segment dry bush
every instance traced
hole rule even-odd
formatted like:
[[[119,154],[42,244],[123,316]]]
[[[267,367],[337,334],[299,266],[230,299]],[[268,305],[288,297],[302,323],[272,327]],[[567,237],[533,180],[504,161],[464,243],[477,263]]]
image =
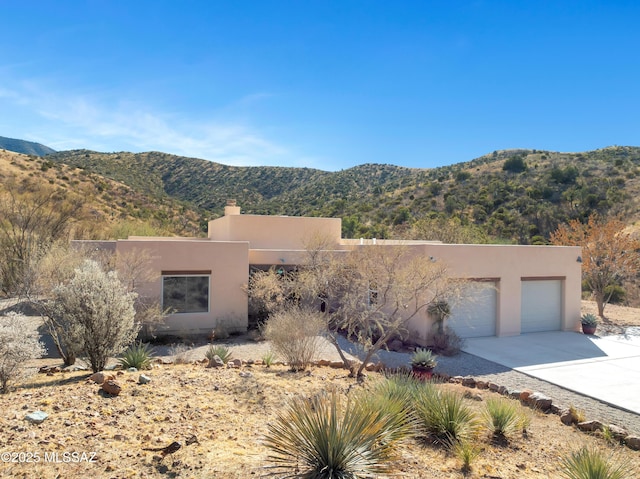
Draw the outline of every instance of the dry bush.
[[[326,330],[326,323],[322,313],[298,307],[292,307],[285,310],[278,311],[271,315],[264,327],[263,332],[266,339],[270,341],[275,352],[287,362],[292,370],[297,371],[306,369],[315,358],[321,344],[321,334]]]
[[[4,393],[8,391],[9,382],[20,378],[26,375],[25,362],[34,359],[42,357],[46,351],[44,346],[39,340],[39,335],[35,326],[30,324],[25,316],[11,312],[5,316],[0,316],[0,393]]]

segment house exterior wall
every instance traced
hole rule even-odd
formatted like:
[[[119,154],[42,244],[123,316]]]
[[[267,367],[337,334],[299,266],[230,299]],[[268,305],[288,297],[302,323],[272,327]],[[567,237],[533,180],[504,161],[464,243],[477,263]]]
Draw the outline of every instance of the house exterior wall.
[[[580,247],[497,245],[465,245],[423,241],[406,241],[341,239],[341,220],[336,218],[315,218],[276,216],[241,215],[238,206],[229,208],[225,216],[209,222],[209,234],[207,239],[134,237],[116,242],[103,242],[106,249],[113,249],[112,243],[119,254],[146,254],[150,257],[149,266],[158,276],[153,280],[141,286],[141,295],[162,299],[161,271],[211,271],[210,296],[210,311],[206,313],[172,314],[166,319],[166,332],[188,331],[193,332],[211,331],[220,321],[226,321],[232,329],[246,329],[248,322],[248,301],[244,288],[248,282],[249,265],[294,265],[304,263],[307,256],[306,247],[321,237],[324,247],[336,254],[348,254],[349,250],[375,244],[390,247],[401,245],[411,249],[415,255],[425,255],[446,264],[453,277],[493,281],[496,285],[496,336],[508,336],[521,334],[522,279],[562,279],[563,294],[561,326],[563,330],[575,330],[579,328],[581,297],[581,264],[576,260],[581,253]],[[431,329],[431,320],[425,312],[412,320],[408,326],[418,341],[424,341]]]
[[[341,235],[341,220],[337,218],[326,218],[275,216],[247,215],[234,214],[225,216],[209,222],[209,239],[223,241],[249,241],[251,249],[296,250],[303,250],[307,248],[307,244],[319,236],[327,240],[329,246],[338,246]]]
[[[581,252],[580,247],[549,246],[485,245],[424,244],[422,245],[409,245],[419,254],[431,256],[437,261],[444,261],[453,277],[495,281],[497,286],[497,301],[496,336],[511,336],[520,334],[521,304],[521,285],[523,278],[533,278],[542,279],[549,278],[563,279],[562,330],[576,330],[579,325],[581,301],[581,263],[576,261]],[[430,329],[425,326],[425,315],[414,320],[409,328],[420,333],[421,337]]]
[[[243,287],[247,284],[249,265],[249,251],[247,242],[218,242],[206,240],[179,241],[137,238],[117,241],[116,248],[117,252],[124,255],[137,254],[149,255],[149,269],[154,272],[154,277],[151,281],[140,286],[139,291],[142,296],[152,298],[162,298],[162,283],[161,272],[166,271],[180,272],[201,271],[211,271],[209,293],[209,313],[182,313],[169,315],[161,332],[169,333],[186,332],[194,333],[210,331],[222,322],[229,330],[245,331],[247,326],[248,310],[247,297]]]

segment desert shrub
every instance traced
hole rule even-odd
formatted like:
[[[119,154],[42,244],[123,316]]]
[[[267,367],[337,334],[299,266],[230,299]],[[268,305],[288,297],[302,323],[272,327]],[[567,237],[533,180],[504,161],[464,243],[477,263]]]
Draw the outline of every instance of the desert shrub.
[[[29,360],[38,358],[43,356],[46,351],[44,346],[39,340],[39,335],[35,326],[31,326],[23,315],[12,312],[6,315],[0,316],[0,393],[5,393],[8,391],[9,383],[26,375],[25,362]]]
[[[488,427],[491,433],[495,436],[507,437],[522,427],[520,405],[514,401],[504,398],[491,398],[486,401],[485,418]]]
[[[393,472],[393,461],[398,458],[397,445],[411,435],[411,426],[406,421],[406,415],[397,414],[400,405],[392,401],[373,400],[362,395],[348,401],[334,392],[324,393],[310,399],[300,398],[292,402],[279,413],[276,420],[270,426],[264,443],[271,452],[269,459],[275,464],[272,468],[288,477],[323,479],[351,479],[376,476]]]
[[[135,315],[134,302],[137,295],[128,291],[118,278],[117,272],[104,272],[97,262],[87,259],[75,272],[74,276],[68,284],[62,285],[54,290],[54,312],[57,324],[67,324],[65,330],[72,342],[78,345],[82,355],[87,359],[94,372],[103,370],[109,357],[115,356],[135,340],[139,327],[134,320]]]
[[[429,334],[427,341],[432,347],[433,351],[443,356],[453,356],[457,354],[461,351],[464,341],[463,339],[458,336],[456,332],[449,328],[445,327],[442,331],[435,331]]]
[[[210,345],[206,351],[205,356],[209,361],[210,365],[216,355],[226,364],[231,358],[232,354],[228,347],[221,345]]]
[[[598,449],[586,447],[573,452],[563,459],[561,465],[561,472],[563,476],[569,479],[630,479],[637,476],[634,475],[634,468],[629,462],[616,462],[612,456]]]
[[[131,345],[122,353],[122,357],[118,359],[120,364],[125,369],[133,367],[139,370],[147,369],[151,369],[151,362],[155,354],[153,348],[147,343],[139,341]]]
[[[418,389],[415,398],[416,413],[421,427],[426,434],[432,436],[444,444],[452,445],[456,441],[469,439],[477,433],[479,424],[475,413],[465,404],[462,396],[454,391],[448,391],[437,387],[433,384],[426,383],[424,387]]]
[[[321,344],[321,335],[325,330],[326,324],[321,312],[297,307],[292,307],[285,310],[281,310],[271,315],[263,328],[263,333],[265,337],[271,344],[275,352],[285,360],[293,371],[305,370],[312,363]]]

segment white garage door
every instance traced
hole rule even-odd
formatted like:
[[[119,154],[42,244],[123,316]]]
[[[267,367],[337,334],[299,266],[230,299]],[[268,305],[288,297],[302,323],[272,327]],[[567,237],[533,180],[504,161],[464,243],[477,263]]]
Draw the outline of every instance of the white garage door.
[[[562,280],[552,280],[522,280],[521,323],[521,333],[561,330],[562,321]]]
[[[473,282],[467,286],[464,296],[469,299],[464,299],[461,303],[452,307],[452,313],[447,323],[447,325],[457,333],[462,338],[484,337],[489,336],[495,336],[496,332],[497,304],[497,291],[495,282]]]

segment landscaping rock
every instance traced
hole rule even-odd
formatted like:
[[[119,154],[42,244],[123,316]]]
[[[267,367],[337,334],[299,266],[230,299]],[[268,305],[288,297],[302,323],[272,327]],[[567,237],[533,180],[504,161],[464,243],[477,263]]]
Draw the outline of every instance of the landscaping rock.
[[[151,382],[151,378],[149,376],[142,374],[139,377],[139,384],[147,384]]]
[[[464,377],[462,380],[462,385],[467,387],[474,388],[476,387],[476,380],[472,377]]]
[[[542,411],[548,411],[551,407],[552,403],[552,399],[539,392],[535,392],[529,396],[527,400],[527,404],[534,408],[538,409]]]
[[[486,389],[488,388],[488,384],[486,381],[478,380],[476,382],[476,387],[479,389]]]
[[[250,378],[254,376],[249,372],[240,372],[239,375],[240,377],[245,378]]]
[[[42,411],[35,411],[35,412],[28,414],[25,416],[25,420],[26,420],[34,424],[40,424],[45,421],[48,417],[48,414]]]
[[[577,426],[581,431],[592,432],[602,430],[603,426],[603,425],[600,421],[594,420],[590,420],[592,421],[586,421],[578,423]]]
[[[509,396],[512,400],[513,399],[519,400],[521,392],[518,390],[513,390],[509,391]]]
[[[608,426],[609,430],[614,438],[617,440],[622,440],[628,436],[628,432],[623,428],[613,424],[609,424]]]
[[[134,367],[131,367],[127,369],[127,372],[133,373],[131,372],[137,372],[138,370],[138,369]]]
[[[628,447],[634,450],[640,450],[640,437],[636,436],[628,436],[624,439],[627,446]]]
[[[488,383],[488,388],[492,391],[496,392],[498,391],[500,387],[498,384],[491,382]]]
[[[569,426],[573,424],[574,422],[574,417],[570,409],[564,409],[560,415],[560,419],[562,423]]]
[[[227,366],[227,367],[231,368],[235,368],[238,369],[242,367],[242,360],[240,359],[232,359],[228,361]]]
[[[529,389],[525,389],[520,392],[520,396],[519,399],[524,402],[526,402],[531,394],[533,394],[533,391]]]
[[[105,381],[105,376],[104,372],[96,372],[89,377],[88,380],[92,381],[97,384],[102,385]]]
[[[106,393],[115,396],[119,395],[122,389],[120,385],[117,381],[113,380],[106,380],[102,385],[102,390]]]
[[[224,367],[225,365],[221,358],[217,355],[214,356],[214,357],[210,359],[207,365],[208,368],[217,368]]]

